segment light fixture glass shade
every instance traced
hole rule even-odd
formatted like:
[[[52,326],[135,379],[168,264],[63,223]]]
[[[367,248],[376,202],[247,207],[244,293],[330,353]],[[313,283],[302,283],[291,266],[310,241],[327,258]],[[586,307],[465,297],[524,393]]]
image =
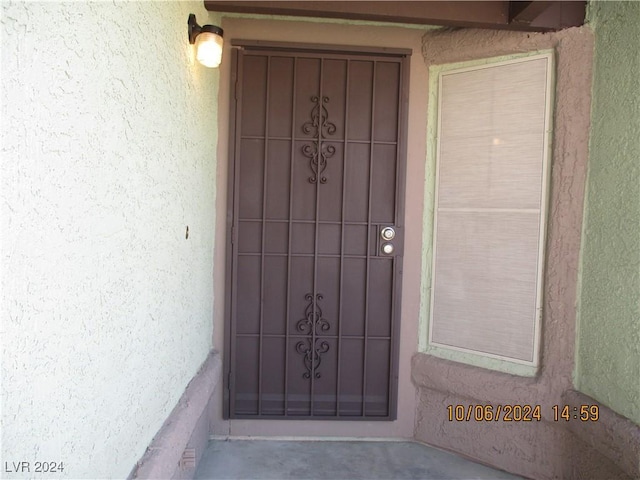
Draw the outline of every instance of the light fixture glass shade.
[[[205,66],[211,68],[215,68],[220,65],[222,57],[223,39],[221,36],[211,32],[202,32],[197,36],[195,41],[196,51],[196,57],[199,62]]]

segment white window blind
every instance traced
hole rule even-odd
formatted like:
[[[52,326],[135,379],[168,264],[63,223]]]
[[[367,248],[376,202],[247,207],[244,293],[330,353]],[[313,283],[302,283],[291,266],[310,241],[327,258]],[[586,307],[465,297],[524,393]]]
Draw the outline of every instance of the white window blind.
[[[432,298],[429,341],[431,345],[480,354],[532,365],[537,364],[540,321],[543,254],[546,218],[547,162],[551,91],[551,54],[545,54],[475,67],[441,72],[439,80],[439,111]]]

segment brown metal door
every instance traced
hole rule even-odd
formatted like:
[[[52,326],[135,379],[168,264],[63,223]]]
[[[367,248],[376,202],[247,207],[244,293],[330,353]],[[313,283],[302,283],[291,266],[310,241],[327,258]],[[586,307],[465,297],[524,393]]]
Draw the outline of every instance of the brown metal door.
[[[405,84],[407,80],[407,52],[357,53],[244,45],[234,51],[232,148],[228,293],[226,416],[232,418],[261,418],[394,419],[396,414],[400,281],[403,237],[404,153]]]

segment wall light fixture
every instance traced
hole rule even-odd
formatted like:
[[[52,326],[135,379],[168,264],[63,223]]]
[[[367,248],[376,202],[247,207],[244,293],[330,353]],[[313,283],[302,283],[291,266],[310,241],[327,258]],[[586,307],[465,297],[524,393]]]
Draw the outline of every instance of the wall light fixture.
[[[222,28],[212,25],[205,25],[201,26],[197,23],[195,14],[190,14],[188,20],[188,29],[189,43],[196,45],[196,57],[198,61],[206,67],[215,68],[220,65],[222,56],[223,40],[223,32]]]

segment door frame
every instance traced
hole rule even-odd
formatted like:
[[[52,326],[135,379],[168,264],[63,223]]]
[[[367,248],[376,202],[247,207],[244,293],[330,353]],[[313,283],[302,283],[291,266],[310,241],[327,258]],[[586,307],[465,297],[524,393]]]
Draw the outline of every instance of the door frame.
[[[262,51],[279,51],[291,53],[327,54],[372,56],[400,58],[400,71],[398,115],[397,176],[396,187],[396,225],[401,243],[399,249],[402,254],[395,258],[392,315],[392,337],[390,356],[389,415],[382,417],[340,417],[342,418],[315,416],[274,416],[272,420],[285,420],[364,421],[388,421],[397,419],[400,340],[402,279],[404,255],[404,232],[406,187],[409,87],[411,49],[344,45],[313,44],[290,42],[279,42],[255,40],[232,39],[229,102],[228,160],[225,259],[224,330],[223,374],[223,419],[229,421],[239,417],[230,417],[230,411],[232,336],[232,307],[235,303],[237,290],[234,286],[233,270],[234,248],[237,244],[237,232],[234,226],[234,215],[239,196],[237,183],[239,178],[237,157],[239,138],[236,134],[240,128],[240,117],[237,113],[238,109],[238,72],[242,65],[239,61],[240,50]],[[259,414],[252,418],[259,420],[270,418]]]

